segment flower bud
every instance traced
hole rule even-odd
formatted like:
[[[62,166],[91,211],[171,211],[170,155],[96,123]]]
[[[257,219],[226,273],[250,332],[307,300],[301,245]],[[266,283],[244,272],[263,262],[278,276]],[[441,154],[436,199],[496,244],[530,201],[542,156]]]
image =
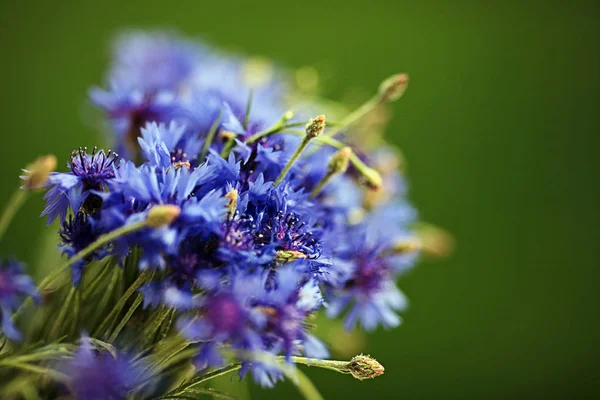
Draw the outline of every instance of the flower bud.
[[[181,210],[178,206],[174,205],[158,205],[151,208],[148,213],[147,220],[147,225],[153,228],[157,228],[165,226],[170,224],[181,214]]]
[[[301,259],[305,259],[307,258],[306,254],[303,253],[299,251],[289,250],[279,250],[281,251],[277,251],[275,260],[280,263],[285,263],[290,262]]]
[[[352,155],[352,150],[350,147],[346,146],[334,154],[330,160],[328,166],[328,172],[331,174],[342,174],[347,170],[349,163],[350,156]]]
[[[353,358],[347,365],[347,369],[349,370],[353,377],[359,380],[371,379],[381,375],[384,373],[384,368],[378,361],[373,358],[369,356],[362,355],[358,355]]]
[[[283,115],[282,120],[284,123],[290,120],[294,117],[294,112],[291,110],[289,110]]]
[[[382,82],[379,87],[379,94],[384,101],[388,102],[392,102],[398,100],[404,93],[406,89],[408,82],[408,75],[404,73],[393,75]]]
[[[422,244],[419,239],[412,238],[414,239],[410,239],[400,240],[393,244],[390,250],[391,254],[399,255],[418,251],[422,249]]]
[[[38,158],[25,169],[26,174],[22,178],[25,182],[23,188],[28,190],[40,188],[45,185],[50,173],[54,171],[57,165],[57,161],[55,155],[46,155]]]
[[[383,182],[382,178],[378,171],[372,168],[368,167],[363,167],[360,171],[364,179],[364,183],[371,189],[375,190],[379,190],[382,186]]]
[[[233,189],[224,195],[225,198],[229,200],[226,206],[227,209],[229,214],[229,219],[232,219],[234,217],[237,207],[237,203],[239,194],[237,189]]]
[[[325,127],[325,115],[320,115],[310,120],[306,127],[306,134],[307,138],[312,139],[320,135],[323,131]]]
[[[422,223],[418,226],[417,231],[423,252],[434,257],[442,258],[448,256],[453,252],[455,245],[455,240],[451,233],[439,227],[430,224]]]

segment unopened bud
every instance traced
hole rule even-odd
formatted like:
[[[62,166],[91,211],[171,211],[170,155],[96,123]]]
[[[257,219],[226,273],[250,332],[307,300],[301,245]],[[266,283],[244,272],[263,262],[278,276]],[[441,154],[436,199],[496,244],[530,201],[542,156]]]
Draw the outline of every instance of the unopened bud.
[[[219,134],[224,140],[229,140],[233,139],[237,136],[234,132],[221,130]]]
[[[346,146],[334,154],[330,160],[328,165],[328,169],[329,173],[334,174],[342,174],[347,170],[349,163],[350,158],[352,154],[352,150],[350,147]]]
[[[384,368],[378,361],[373,358],[369,356],[362,355],[358,355],[353,358],[347,365],[347,369],[349,370],[353,377],[359,380],[371,379],[381,375],[384,373]]]
[[[181,214],[181,210],[178,206],[174,205],[158,205],[151,208],[148,213],[147,220],[147,225],[153,228],[157,228],[165,226],[170,224]]]
[[[306,127],[306,137],[310,139],[316,138],[318,136],[322,133],[325,127],[325,115],[320,115],[310,120]]]
[[[288,110],[283,116],[281,120],[284,123],[288,122],[290,120],[294,117],[294,113],[292,110]]]
[[[370,167],[366,167],[360,170],[364,179],[364,183],[372,190],[378,190],[382,187],[383,181],[381,176],[378,171]]]
[[[57,165],[57,161],[55,155],[46,155],[38,158],[24,169],[25,175],[21,177],[25,182],[23,188],[30,190],[39,188],[45,185],[51,172],[55,170]]]
[[[406,89],[408,82],[408,75],[404,73],[393,75],[382,82],[379,87],[379,94],[384,101],[388,102],[392,102],[398,100],[404,93]]]
[[[237,207],[237,203],[239,194],[237,189],[233,189],[223,196],[229,200],[226,206],[228,210],[229,214],[229,219],[232,219],[235,214]]]
[[[299,251],[289,250],[279,250],[281,251],[277,251],[275,260],[280,263],[286,263],[301,259],[306,259],[307,255]]]
[[[430,224],[420,223],[417,229],[417,232],[421,243],[422,249],[426,254],[436,257],[446,257],[451,254],[455,246],[455,240],[451,233],[439,227]]]

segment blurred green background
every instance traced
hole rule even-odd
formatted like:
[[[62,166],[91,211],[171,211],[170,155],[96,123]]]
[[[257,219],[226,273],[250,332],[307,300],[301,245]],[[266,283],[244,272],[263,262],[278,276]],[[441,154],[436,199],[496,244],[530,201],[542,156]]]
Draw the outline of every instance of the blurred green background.
[[[382,78],[399,71],[409,72],[412,80],[406,96],[395,105],[390,137],[402,148],[408,160],[412,199],[424,218],[447,228],[456,235],[458,248],[452,258],[441,262],[425,262],[399,283],[412,300],[402,328],[374,333],[366,350],[386,366],[386,374],[374,381],[358,382],[348,377],[312,369],[307,371],[326,398],[480,399],[489,398],[575,398],[599,389],[600,375],[598,365],[600,328],[598,282],[600,268],[596,235],[599,225],[596,159],[599,148],[598,114],[600,83],[598,2],[575,1],[477,2],[473,1],[419,2],[368,0],[279,2],[127,1],[20,1],[0,2],[0,74],[2,137],[0,164],[0,204],[5,204],[18,179],[19,169],[40,154],[56,153],[62,165],[73,148],[96,143],[97,134],[86,121],[86,92],[92,84],[100,84],[108,61],[108,47],[113,34],[126,27],[165,27],[204,37],[216,44],[273,58],[290,67],[314,65],[326,72],[322,92],[333,98],[341,98],[349,87],[373,91]],[[2,255],[12,254],[33,264],[44,222],[37,217],[43,206],[39,197],[29,202],[0,247]],[[298,398],[294,388],[286,382],[270,392],[252,388],[255,399]]]

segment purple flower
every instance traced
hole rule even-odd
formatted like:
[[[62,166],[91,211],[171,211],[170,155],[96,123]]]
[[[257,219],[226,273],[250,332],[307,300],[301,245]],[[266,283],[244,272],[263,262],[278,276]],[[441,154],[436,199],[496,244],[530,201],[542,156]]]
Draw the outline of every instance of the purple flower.
[[[4,334],[9,338],[13,340],[20,340],[21,334],[17,329],[11,319],[13,313],[22,303],[26,297],[33,297],[35,300],[39,299],[37,288],[31,277],[25,274],[23,265],[15,260],[10,259],[0,262],[0,315],[2,323],[1,327]]]
[[[119,355],[115,357],[109,353],[100,353],[96,352],[89,338],[84,336],[81,340],[81,344],[73,359],[63,365],[64,372],[69,378],[67,384],[76,399],[89,400],[126,400],[131,392],[148,383],[150,378],[148,373],[145,369],[143,363],[139,361],[135,362],[125,355]]]
[[[329,291],[327,313],[329,317],[337,317],[347,309],[350,309],[345,317],[345,328],[351,330],[359,321],[363,328],[370,331],[380,324],[387,328],[399,325],[402,319],[395,312],[404,310],[407,305],[406,297],[396,286],[395,281],[397,274],[413,263],[417,253],[413,252],[403,255],[394,254],[389,248],[382,245],[383,241],[373,242],[365,232],[364,228],[354,228],[347,243],[342,244],[336,252],[333,262],[340,266],[340,272]]]
[[[115,176],[115,172],[118,167],[118,155],[110,151],[99,150],[95,147],[90,155],[85,147],[72,152],[68,166],[72,172],[64,173],[51,173],[47,184],[48,190],[44,197],[48,202],[41,216],[48,215],[48,224],[52,222],[56,217],[60,217],[61,223],[64,223],[68,208],[77,211],[81,208],[88,214],[95,214],[102,205],[102,200],[98,193],[104,191],[110,186],[110,182]]]

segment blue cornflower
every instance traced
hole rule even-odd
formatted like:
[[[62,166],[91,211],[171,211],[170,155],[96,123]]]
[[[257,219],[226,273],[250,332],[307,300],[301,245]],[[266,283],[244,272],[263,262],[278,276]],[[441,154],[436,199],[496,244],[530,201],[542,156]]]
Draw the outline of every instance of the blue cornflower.
[[[48,223],[52,222],[56,217],[60,217],[61,223],[64,223],[69,205],[76,213],[81,207],[87,214],[95,214],[102,205],[102,200],[98,192],[104,192],[110,185],[111,180],[115,177],[115,172],[119,165],[118,160],[118,154],[109,151],[105,153],[103,149],[99,151],[95,147],[91,154],[87,154],[87,149],[79,149],[72,152],[68,166],[72,172],[64,173],[52,173],[48,179],[47,186],[48,190],[44,197],[48,201],[42,215],[48,215]]]
[[[147,228],[116,240],[112,250],[120,257],[126,256],[132,246],[140,246],[143,251],[139,264],[140,269],[151,267],[166,268],[165,256],[176,252],[178,243],[188,234],[188,230],[199,226],[204,230],[216,229],[224,215],[226,199],[214,190],[207,193],[200,198],[195,195],[194,191],[203,186],[209,184],[215,178],[215,170],[208,162],[193,170],[185,166],[160,169],[146,165],[137,168],[130,162],[122,164],[116,175],[112,190],[105,198],[105,206],[101,214],[102,223],[109,230],[145,219],[147,211],[154,205],[165,204],[177,205],[181,210],[181,216],[171,225],[156,229]]]
[[[19,340],[22,336],[11,320],[13,312],[20,306],[26,297],[32,297],[36,300],[40,298],[35,284],[31,277],[25,274],[23,265],[15,260],[10,259],[0,262],[0,315],[2,323],[1,327],[5,336],[13,340]]]
[[[358,321],[365,330],[373,330],[379,323],[387,328],[399,325],[402,319],[395,312],[405,310],[407,304],[407,300],[404,294],[396,287],[395,280],[398,274],[413,264],[417,252],[400,255],[393,252],[391,248],[381,244],[387,242],[391,246],[391,240],[374,240],[368,235],[365,227],[361,226],[350,230],[346,243],[342,243],[336,251],[334,263],[338,265],[340,274],[337,278],[335,284],[329,290],[327,313],[329,317],[336,317],[343,313],[345,309],[350,308],[344,320],[346,329],[351,330]]]
[[[171,166],[175,168],[186,167],[189,169],[198,165],[198,158],[201,148],[202,142],[198,140],[196,135],[187,134],[185,126],[172,121],[168,126],[164,124],[158,124],[154,122],[149,123],[141,130],[142,134],[138,141],[143,155],[150,165],[162,168],[167,168]]]
[[[64,364],[62,368],[68,378],[67,384],[76,399],[89,400],[103,400],[107,399],[120,400],[126,400],[131,392],[148,383],[150,377],[142,362],[134,360],[124,355],[114,356],[108,352],[100,353],[96,352],[89,338],[84,336],[81,340],[81,344],[73,359]]]
[[[291,265],[281,269],[273,281],[268,272],[251,273],[238,271],[224,278],[213,272],[200,273],[198,279],[205,292],[187,305],[194,308],[194,314],[180,319],[177,324],[180,331],[187,339],[204,341],[196,360],[197,368],[221,365],[224,361],[219,348],[226,343],[231,349],[241,351],[243,359],[245,354],[267,351],[277,355],[282,353],[288,357],[297,354],[304,354],[309,357],[324,358],[328,354],[324,345],[307,331],[307,317],[321,306],[323,299],[317,282],[311,279],[307,281],[299,271]],[[259,383],[268,385],[271,380],[265,379],[259,363],[252,362],[250,357],[248,365],[254,370],[254,366],[258,366],[255,375]],[[242,372],[242,376],[247,371],[246,367]]]

